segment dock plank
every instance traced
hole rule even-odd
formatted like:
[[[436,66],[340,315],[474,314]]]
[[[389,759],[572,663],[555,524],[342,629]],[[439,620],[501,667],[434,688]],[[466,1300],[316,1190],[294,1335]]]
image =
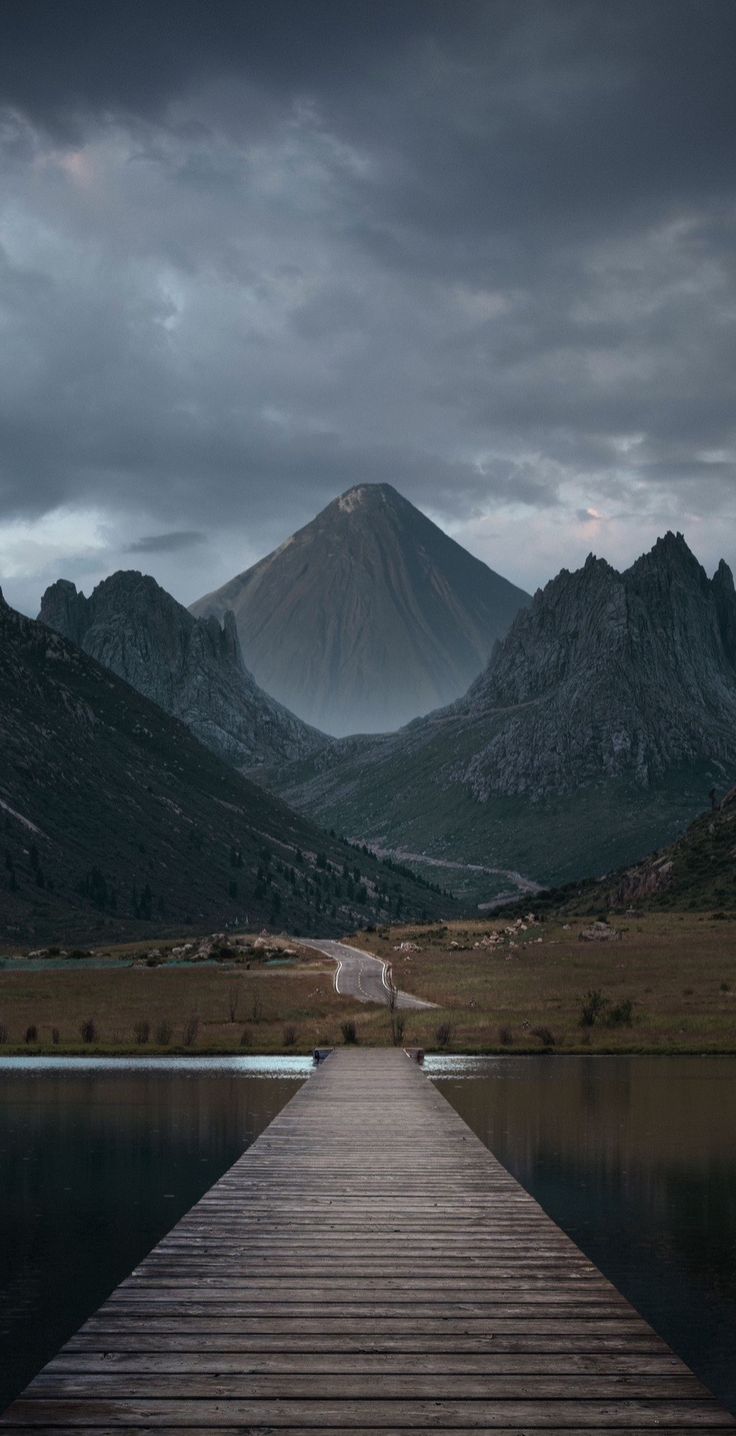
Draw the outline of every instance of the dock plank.
[[[736,1428],[736,1423],[621,1295],[484,1147],[414,1063],[399,1051],[337,1051],[296,1094],[259,1139],[137,1267],[0,1418],[2,1434],[154,1436],[263,1436],[348,1431],[354,1436],[393,1436],[422,1429],[463,1435],[574,1431],[675,1433]]]

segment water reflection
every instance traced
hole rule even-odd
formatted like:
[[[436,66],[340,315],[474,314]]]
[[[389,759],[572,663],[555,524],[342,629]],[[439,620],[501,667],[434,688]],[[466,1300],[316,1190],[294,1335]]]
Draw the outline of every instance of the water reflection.
[[[312,1065],[304,1059],[153,1059],[142,1061],[8,1059],[0,1065],[0,1365],[0,1411],[144,1255],[261,1132],[291,1096]]]
[[[556,1057],[427,1060],[427,1072],[475,1132],[723,1400],[736,1411],[736,1062],[733,1058]]]

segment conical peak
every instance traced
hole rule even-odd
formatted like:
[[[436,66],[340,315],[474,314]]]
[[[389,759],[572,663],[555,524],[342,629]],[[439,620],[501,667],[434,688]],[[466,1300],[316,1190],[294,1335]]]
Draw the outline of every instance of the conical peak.
[[[352,487],[339,496],[328,508],[336,508],[339,513],[351,514],[361,510],[374,514],[376,510],[387,505],[397,506],[408,502],[389,484],[360,484]]]

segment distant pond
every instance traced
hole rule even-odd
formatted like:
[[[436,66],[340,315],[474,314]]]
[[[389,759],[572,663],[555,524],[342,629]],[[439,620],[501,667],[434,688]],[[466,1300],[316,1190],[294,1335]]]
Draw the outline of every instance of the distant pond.
[[[736,1410],[736,1058],[537,1057],[427,1059],[426,1071],[471,1127],[727,1405]],[[260,1133],[312,1070],[308,1058],[236,1059],[4,1059],[0,1069],[0,1410],[159,1239]]]

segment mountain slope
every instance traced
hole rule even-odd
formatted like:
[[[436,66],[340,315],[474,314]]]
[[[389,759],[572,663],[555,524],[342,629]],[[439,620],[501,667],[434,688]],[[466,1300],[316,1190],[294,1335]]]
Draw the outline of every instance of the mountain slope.
[[[736,909],[736,788],[731,788],[717,807],[699,816],[675,843],[651,856],[643,862],[617,875],[615,883],[603,885],[608,906],[622,908],[632,905],[661,908],[720,909]]]
[[[330,733],[384,732],[457,697],[486,664],[495,639],[503,635],[528,596],[466,552],[389,485],[362,485],[348,491],[258,564],[191,606],[193,614],[221,618],[228,608],[234,612],[245,656],[260,685],[300,716]]]
[[[348,740],[285,773],[281,789],[295,805],[385,846],[516,869],[540,881],[558,882],[619,867],[672,838],[702,807],[711,785],[722,787],[736,770],[736,597],[730,572],[723,563],[711,582],[680,536],[669,534],[623,575],[592,556],[578,573],[561,572],[518,616],[485,670],[459,702],[380,739]]]
[[[197,620],[149,576],[134,571],[118,572],[101,582],[88,599],[68,581],[59,580],[44,593],[39,619],[76,644],[168,712],[186,723],[207,747],[243,771],[304,756],[329,742],[260,690],[244,665],[232,613],[225,612],[222,625],[214,618]]]
[[[736,910],[736,787],[732,787],[707,811],[699,815],[673,843],[652,853],[641,862],[613,874],[598,882],[583,882],[545,891],[535,896],[535,905],[540,911],[566,913],[604,913],[608,910],[624,911],[629,908],[713,911],[717,909],[732,913]]]
[[[435,914],[453,904],[401,872],[328,836],[216,757],[180,723],[54,631],[11,610],[0,598],[0,823],[4,852],[0,874],[0,937],[4,942],[107,939],[158,931],[178,931],[187,923],[200,930],[236,923],[338,933],[362,921],[400,911],[415,917]]]

